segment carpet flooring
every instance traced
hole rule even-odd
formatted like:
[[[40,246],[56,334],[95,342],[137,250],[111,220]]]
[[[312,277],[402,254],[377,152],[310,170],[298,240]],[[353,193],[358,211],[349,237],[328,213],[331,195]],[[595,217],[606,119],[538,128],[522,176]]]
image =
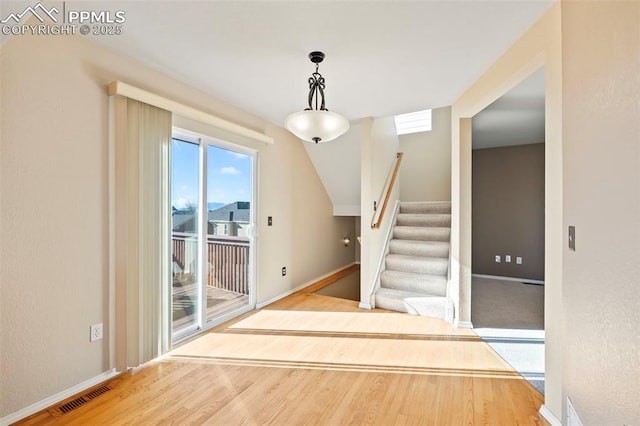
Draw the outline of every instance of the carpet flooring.
[[[544,330],[544,285],[527,284],[516,282],[485,278],[473,277],[472,282],[472,303],[471,310],[472,322],[475,328],[500,328],[538,330]]]
[[[474,331],[506,361],[536,388],[540,393],[544,394],[544,286],[485,278],[473,277],[472,282],[472,322],[474,326]]]

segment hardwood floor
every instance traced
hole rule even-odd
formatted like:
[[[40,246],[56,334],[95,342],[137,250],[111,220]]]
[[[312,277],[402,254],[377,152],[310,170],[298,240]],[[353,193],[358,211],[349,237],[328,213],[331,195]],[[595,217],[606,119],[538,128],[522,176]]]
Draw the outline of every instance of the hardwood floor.
[[[442,321],[379,310],[360,310],[354,302],[301,291],[259,311],[250,312],[180,346],[164,357],[112,381],[110,390],[62,416],[42,411],[21,424],[121,425],[128,424],[190,424],[235,425],[246,424],[309,425],[379,424],[462,425],[525,425],[546,424],[537,413],[544,398],[469,330],[456,329]]]

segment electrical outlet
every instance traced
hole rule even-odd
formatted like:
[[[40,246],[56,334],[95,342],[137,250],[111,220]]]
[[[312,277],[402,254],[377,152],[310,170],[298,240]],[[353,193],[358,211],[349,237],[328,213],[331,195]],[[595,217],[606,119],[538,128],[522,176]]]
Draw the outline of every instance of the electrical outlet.
[[[523,261],[523,258],[521,257],[516,257],[516,264],[521,265]]]
[[[282,267],[282,276],[286,276],[287,272],[286,269],[286,267]]]
[[[496,263],[500,263],[501,261],[501,257],[500,255],[496,255],[495,257],[495,261]]]
[[[272,216],[268,216],[268,226],[272,226],[273,225],[273,221]]]
[[[509,255],[505,255],[505,261],[506,263],[510,263],[511,261],[511,256]]]
[[[93,341],[101,340],[103,337],[103,323],[98,323],[90,326],[90,342],[95,342]]]

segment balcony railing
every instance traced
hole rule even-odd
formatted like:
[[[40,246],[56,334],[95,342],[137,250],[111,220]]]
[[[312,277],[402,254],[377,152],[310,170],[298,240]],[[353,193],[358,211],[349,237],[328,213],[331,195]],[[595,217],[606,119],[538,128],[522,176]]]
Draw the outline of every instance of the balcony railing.
[[[207,249],[205,255],[208,267],[207,286],[245,295],[249,295],[249,238],[214,235],[207,235]],[[173,273],[178,274],[197,276],[197,243],[196,234],[188,233],[172,232],[173,262],[179,269]]]

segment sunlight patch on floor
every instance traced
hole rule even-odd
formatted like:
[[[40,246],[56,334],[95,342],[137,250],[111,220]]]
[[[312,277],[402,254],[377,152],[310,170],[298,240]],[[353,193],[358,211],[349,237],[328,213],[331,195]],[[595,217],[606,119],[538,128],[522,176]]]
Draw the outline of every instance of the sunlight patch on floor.
[[[474,330],[493,350],[526,379],[539,391],[544,395],[545,351],[545,330],[510,329],[488,328],[478,328]]]
[[[459,336],[476,336],[470,329],[458,329],[447,323],[423,317],[409,315],[402,313],[360,312],[344,312],[263,310],[229,327],[230,329],[281,330],[367,333],[430,334],[440,334],[444,333]]]
[[[322,369],[484,377],[520,378],[513,370],[470,330],[457,329],[441,321],[403,314],[380,313],[262,310],[220,331],[209,333],[170,352],[166,358],[176,361],[200,362],[270,367]]]

